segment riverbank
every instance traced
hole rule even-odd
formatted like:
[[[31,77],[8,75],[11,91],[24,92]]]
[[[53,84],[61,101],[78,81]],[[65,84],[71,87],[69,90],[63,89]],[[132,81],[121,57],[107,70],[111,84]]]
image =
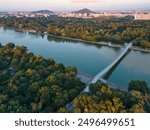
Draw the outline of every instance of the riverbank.
[[[83,42],[91,44],[94,44],[106,46],[116,48],[121,48],[125,46],[121,45],[112,44],[109,42],[100,42],[88,41],[80,39],[66,37],[53,35],[51,34],[47,34],[47,36],[49,36],[57,38],[71,40],[79,42]],[[146,53],[150,53],[150,49],[145,49],[140,47],[134,46],[131,48],[131,50],[136,51],[145,52]]]
[[[46,35],[51,37],[63,39],[70,40],[74,41],[87,43],[90,44],[94,44],[99,45],[106,46],[114,48],[122,48],[125,46],[121,45],[113,44],[110,42],[101,42],[89,41],[76,38],[72,38],[68,37],[60,36],[53,35],[46,32],[43,33],[35,31],[36,30],[28,30],[26,29],[22,30],[18,29],[14,29],[15,31],[34,34],[45,36]],[[131,50],[136,51],[138,51],[146,53],[150,53],[150,49],[146,49],[136,46],[132,46]],[[6,29],[8,28],[6,28],[2,25],[1,27],[0,25],[0,28]],[[9,27],[8,29],[10,29]]]
[[[135,51],[145,52],[146,53],[150,53],[150,49],[145,49],[135,46],[134,45],[131,49]]]
[[[72,38],[68,37],[60,36],[53,35],[46,32],[43,33],[35,31],[36,30],[23,30],[15,29],[15,31],[27,33],[35,34],[42,35],[42,36],[45,35],[52,37],[63,39],[70,40],[74,41],[87,43],[91,44],[95,44],[100,45],[107,46],[115,48],[121,48],[124,46],[121,45],[111,44],[111,42],[101,42],[89,41],[76,38]]]
[[[109,42],[97,42],[84,40],[75,38],[71,38],[62,36],[58,36],[50,34],[47,34],[47,36],[49,36],[62,39],[71,40],[79,42],[82,42],[87,43],[100,45],[107,46],[115,48],[121,48],[124,46],[120,45],[112,44]]]

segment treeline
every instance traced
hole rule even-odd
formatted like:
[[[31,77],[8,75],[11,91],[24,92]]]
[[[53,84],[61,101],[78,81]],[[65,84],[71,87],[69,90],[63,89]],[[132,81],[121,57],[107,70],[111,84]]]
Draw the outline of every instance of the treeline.
[[[90,92],[87,94],[83,94],[74,99],[73,104],[75,112],[90,113],[133,113],[141,113],[145,112],[150,113],[150,90],[147,85],[146,82],[142,81],[131,81],[128,88],[128,92],[124,92],[117,89],[112,89],[110,88],[106,85],[101,83],[93,84],[90,87]]]
[[[0,45],[0,112],[56,112],[63,107],[67,106],[67,103],[73,100],[83,90],[84,86],[76,76],[77,72],[76,68],[72,67],[65,67],[63,64],[57,63],[52,59],[45,59],[41,56],[36,56],[32,53],[29,53],[26,47],[22,46],[15,46],[12,42],[4,46]]]
[[[4,25],[6,27],[12,27],[19,30],[28,29],[32,29],[42,33],[46,31],[47,32],[54,35],[68,37],[81,39],[91,41],[103,41],[115,43],[120,44],[122,44],[126,42],[133,42],[134,46],[139,46],[145,48],[150,48],[150,21],[136,21],[129,18],[115,18],[103,19],[99,18],[95,19],[89,19],[69,18],[63,18],[55,16],[50,16],[52,17],[44,18],[20,18],[12,17],[4,18],[0,19],[0,24]]]

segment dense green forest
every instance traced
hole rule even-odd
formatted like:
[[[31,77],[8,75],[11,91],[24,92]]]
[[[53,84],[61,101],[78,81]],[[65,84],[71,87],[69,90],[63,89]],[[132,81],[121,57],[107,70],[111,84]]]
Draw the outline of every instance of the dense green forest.
[[[19,30],[34,30],[40,33],[47,32],[50,34],[58,36],[68,37],[81,39],[91,41],[103,41],[115,43],[120,44],[122,44],[126,42],[133,42],[134,46],[139,46],[145,48],[150,48],[150,21],[137,21],[127,17],[123,18],[104,18],[90,19],[70,18],[64,18],[55,16],[51,16],[47,18],[43,17],[35,18],[25,18],[27,17],[21,18],[12,17],[2,18],[0,20],[0,25],[4,25],[5,27],[12,28]]]
[[[10,43],[5,46],[0,46],[0,112],[56,112],[62,107],[66,106],[66,104],[74,99],[82,91],[84,86],[79,79],[75,78],[77,72],[76,68],[72,67],[64,67],[63,64],[57,63],[52,59],[45,59],[41,56],[36,56],[32,53],[28,53],[27,47],[21,46],[16,46],[12,43]]]
[[[92,113],[90,112],[99,113],[124,113],[128,112],[133,113],[139,113],[146,112],[150,113],[150,90],[147,86],[147,84],[143,81],[131,81],[129,85],[129,92],[124,92],[117,89],[112,89],[110,88],[106,85],[101,83],[93,84],[90,87],[90,93],[86,94],[83,94],[74,99],[73,103],[75,110],[75,112],[81,112]]]

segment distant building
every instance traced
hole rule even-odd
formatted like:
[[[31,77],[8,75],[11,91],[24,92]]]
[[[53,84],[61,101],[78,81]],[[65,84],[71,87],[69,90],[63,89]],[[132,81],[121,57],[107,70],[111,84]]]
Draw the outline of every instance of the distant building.
[[[137,20],[150,20],[150,13],[135,13],[134,19]]]
[[[85,18],[91,18],[106,17],[118,17],[119,18],[129,16],[133,16],[134,18],[134,13],[132,12],[94,12],[90,10],[86,9],[82,9],[82,10],[71,12],[62,12],[58,14],[58,16],[63,17],[70,17]]]

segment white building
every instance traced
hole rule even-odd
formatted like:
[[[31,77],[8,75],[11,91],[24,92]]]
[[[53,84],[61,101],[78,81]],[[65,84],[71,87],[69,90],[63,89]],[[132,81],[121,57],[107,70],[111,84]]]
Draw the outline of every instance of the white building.
[[[150,13],[135,13],[134,19],[137,20],[150,20]]]

